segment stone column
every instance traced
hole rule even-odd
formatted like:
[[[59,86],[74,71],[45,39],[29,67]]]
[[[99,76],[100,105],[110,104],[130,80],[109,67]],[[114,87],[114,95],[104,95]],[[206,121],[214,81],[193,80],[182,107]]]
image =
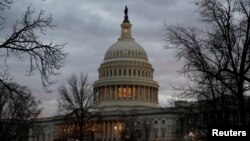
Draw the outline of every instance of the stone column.
[[[151,92],[152,90],[151,94],[152,98],[151,101],[154,102],[154,88],[152,88]]]
[[[96,126],[96,122],[95,120],[93,125],[94,137],[95,140],[96,136],[96,132],[97,134],[96,130],[97,130]]]
[[[108,90],[108,86],[105,86],[105,101],[108,101],[108,94],[109,96]]]
[[[102,140],[104,141],[104,138],[106,138],[105,125],[105,121],[103,121],[103,131]]]
[[[132,92],[132,100],[135,100],[135,86],[133,85],[131,86]]]
[[[116,129],[114,130],[115,134],[114,133],[116,140],[117,141],[118,141],[118,132],[117,125],[117,121],[114,121],[114,126],[116,126]]]
[[[126,85],[126,99],[128,99],[128,85]]]
[[[113,137],[114,139],[113,134],[114,130],[113,123],[114,121],[112,119],[111,124],[111,141],[113,141]]]
[[[141,87],[142,86],[138,85],[138,100],[141,101]]]
[[[98,88],[99,92],[99,99],[100,97],[99,101],[102,102],[102,91],[101,87]]]
[[[114,99],[117,100],[118,94],[118,92],[117,85],[113,86],[115,87],[115,92],[114,90],[115,94],[114,93],[115,97]]]
[[[123,85],[121,85],[121,91],[122,97],[121,95],[121,100],[123,100]]]
[[[151,92],[150,94],[150,88],[149,86],[147,90],[148,92],[148,100],[146,101],[150,101],[151,97],[150,99]]]
[[[156,94],[155,92],[156,98],[157,103],[158,101],[158,94],[157,96],[158,90],[156,88]]]
[[[107,121],[107,141],[109,141],[110,135],[110,121]]]
[[[155,102],[155,88],[153,88],[153,102]]]
[[[110,102],[113,98],[112,93],[112,88],[111,87],[113,86],[109,86],[109,100]]]
[[[145,94],[146,90],[145,86],[143,86],[143,89],[142,98],[144,102],[146,97],[145,95],[146,93]]]

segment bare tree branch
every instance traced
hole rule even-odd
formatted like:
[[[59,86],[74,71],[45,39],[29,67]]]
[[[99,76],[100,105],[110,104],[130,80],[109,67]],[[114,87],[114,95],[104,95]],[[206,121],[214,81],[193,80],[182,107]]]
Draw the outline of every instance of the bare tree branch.
[[[28,75],[32,75],[33,71],[39,71],[41,76],[42,83],[44,88],[48,91],[47,87],[56,81],[50,80],[50,76],[59,74],[58,70],[63,66],[66,53],[64,53],[63,48],[64,44],[56,44],[52,42],[44,43],[40,38],[39,31],[41,35],[45,35],[45,30],[49,29],[53,29],[55,26],[52,21],[52,16],[45,17],[45,11],[41,10],[37,17],[34,18],[35,10],[29,6],[27,10],[23,15],[21,19],[16,21],[16,22],[13,26],[11,35],[7,35],[6,39],[2,42],[0,42],[0,50],[5,51],[5,57],[4,61],[8,67],[8,60],[11,56],[15,56],[19,57],[20,61],[24,61],[25,59],[29,59],[30,65],[28,71]]]
[[[58,109],[60,113],[68,115],[66,120],[72,121],[77,125],[79,130],[77,131],[79,136],[75,137],[77,138],[81,141],[83,141],[85,130],[86,130],[88,121],[92,118],[92,113],[90,113],[90,109],[95,105],[93,99],[94,94],[93,93],[91,85],[88,84],[87,80],[87,76],[82,73],[79,78],[75,75],[73,75],[68,79],[67,84],[67,85],[62,84],[59,88],[58,90],[60,95],[59,105]]]
[[[250,75],[249,76],[250,68],[250,52],[249,48],[250,38],[249,34],[250,32],[250,3],[246,0],[229,0],[225,1],[219,0],[197,0],[196,3],[199,8],[198,11],[206,24],[205,28],[208,30],[204,30],[194,27],[184,27],[179,25],[175,26],[166,26],[166,41],[171,44],[168,47],[176,49],[177,58],[184,60],[184,66],[181,72],[188,74],[189,78],[193,83],[197,84],[196,87],[191,87],[184,89],[183,93],[189,95],[193,92],[193,96],[203,97],[203,98],[216,101],[220,98],[226,96],[231,96],[236,98],[238,105],[238,110],[241,124],[243,125],[247,124],[246,117],[246,105],[245,100],[246,92],[249,91],[248,86]]]

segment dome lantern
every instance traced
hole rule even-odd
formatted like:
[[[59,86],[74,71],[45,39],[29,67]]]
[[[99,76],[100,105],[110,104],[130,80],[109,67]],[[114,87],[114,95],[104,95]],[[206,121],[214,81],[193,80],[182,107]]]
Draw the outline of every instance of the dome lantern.
[[[123,23],[121,25],[121,38],[119,39],[128,38],[132,38],[131,32],[131,28],[132,24],[130,24],[128,17],[128,9],[126,5],[124,12],[125,16],[124,17]]]

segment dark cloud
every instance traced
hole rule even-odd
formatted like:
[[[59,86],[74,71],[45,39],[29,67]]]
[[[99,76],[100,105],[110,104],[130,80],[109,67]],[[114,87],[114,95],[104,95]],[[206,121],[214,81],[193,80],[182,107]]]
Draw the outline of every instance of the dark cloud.
[[[8,18],[5,25],[7,25],[3,31],[7,33],[15,21],[27,8],[31,4],[36,10],[45,9],[47,14],[51,13],[57,26],[54,30],[48,30],[46,36],[41,36],[44,41],[52,41],[60,43],[67,43],[64,50],[69,53],[65,66],[60,70],[61,74],[55,77],[59,82],[49,88],[54,91],[48,95],[43,91],[38,72],[31,77],[25,75],[29,63],[21,63],[16,59],[11,59],[9,63],[11,72],[17,82],[29,87],[37,98],[43,102],[42,107],[44,107],[43,116],[47,116],[56,114],[58,94],[57,89],[62,82],[73,73],[79,74],[81,72],[88,73],[90,82],[96,81],[98,75],[97,71],[106,51],[117,39],[120,35],[120,25],[123,19],[123,14],[124,6],[127,5],[129,9],[129,18],[132,24],[133,35],[137,42],[142,45],[147,52],[150,62],[154,66],[155,70],[154,76],[155,80],[159,82],[160,86],[159,96],[160,102],[164,103],[168,99],[174,96],[173,86],[177,85],[185,79],[184,77],[179,75],[177,71],[182,67],[182,63],[176,60],[174,50],[168,50],[164,48],[165,44],[164,39],[164,23],[170,25],[178,23],[189,26],[197,24],[197,16],[194,5],[190,0],[133,0],[111,0],[107,1],[93,0],[76,0],[72,1],[66,0],[23,0],[19,1],[15,1],[9,10],[0,13]],[[5,37],[0,36],[0,40]]]

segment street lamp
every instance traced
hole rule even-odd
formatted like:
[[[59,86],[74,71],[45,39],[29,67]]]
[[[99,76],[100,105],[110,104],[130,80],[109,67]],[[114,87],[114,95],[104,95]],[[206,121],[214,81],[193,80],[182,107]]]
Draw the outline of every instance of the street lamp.
[[[117,133],[117,137],[120,138],[121,138],[121,134],[122,130],[121,123],[117,123],[114,127],[115,132]]]

